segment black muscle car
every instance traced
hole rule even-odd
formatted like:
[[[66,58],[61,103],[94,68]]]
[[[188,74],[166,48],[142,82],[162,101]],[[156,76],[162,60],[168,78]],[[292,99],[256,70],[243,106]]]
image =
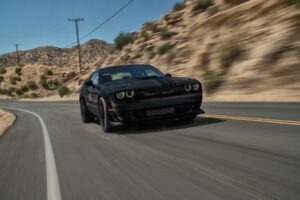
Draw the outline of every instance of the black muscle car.
[[[197,115],[204,112],[200,109],[202,101],[202,88],[201,84],[198,80],[190,78],[183,78],[173,77],[169,74],[164,74],[153,66],[147,65],[123,65],[117,66],[102,68],[95,71],[84,83],[80,92],[80,104],[82,120],[85,123],[98,119],[102,127],[104,132],[108,132],[112,131],[115,122],[119,122],[126,123],[146,120],[150,120],[172,118],[184,121],[189,121],[195,119]]]

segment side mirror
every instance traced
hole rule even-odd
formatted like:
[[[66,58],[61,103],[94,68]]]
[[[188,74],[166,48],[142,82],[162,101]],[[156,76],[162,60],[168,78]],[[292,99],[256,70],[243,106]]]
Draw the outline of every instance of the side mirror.
[[[94,86],[92,81],[90,80],[86,80],[85,82],[85,86]]]
[[[165,76],[167,77],[171,77],[173,76],[169,73],[166,73]]]

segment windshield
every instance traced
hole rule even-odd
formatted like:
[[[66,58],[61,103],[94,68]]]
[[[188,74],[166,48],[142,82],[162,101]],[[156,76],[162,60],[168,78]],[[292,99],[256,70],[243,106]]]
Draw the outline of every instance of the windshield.
[[[157,69],[151,66],[147,65],[135,65],[133,66],[123,66],[107,68],[100,71],[100,82],[103,83],[107,82],[120,81],[134,79],[145,79],[156,78],[162,76],[164,74]]]

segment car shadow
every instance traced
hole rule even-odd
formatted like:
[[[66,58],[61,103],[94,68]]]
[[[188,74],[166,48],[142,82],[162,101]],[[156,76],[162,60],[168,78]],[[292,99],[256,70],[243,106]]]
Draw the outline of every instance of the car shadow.
[[[116,134],[120,134],[124,135],[129,134],[137,134],[150,133],[164,131],[170,131],[180,129],[190,128],[203,126],[213,124],[224,122],[226,121],[224,120],[215,118],[207,117],[199,117],[193,121],[189,122],[184,122],[177,120],[166,120],[143,122],[136,123],[125,125],[118,125],[113,133]]]

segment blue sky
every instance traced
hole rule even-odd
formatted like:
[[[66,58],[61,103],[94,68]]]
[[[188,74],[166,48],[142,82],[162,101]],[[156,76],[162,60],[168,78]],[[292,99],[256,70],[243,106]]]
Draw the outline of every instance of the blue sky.
[[[81,37],[94,28],[121,7],[129,1],[127,0],[0,0],[0,55],[9,52],[16,50],[13,44],[20,43],[20,49],[25,50],[41,46],[51,45],[52,46],[64,47],[76,40],[75,30],[75,26],[73,22],[68,22],[67,18],[83,17],[84,21],[79,23]],[[107,24],[81,42],[94,38],[112,42],[116,35],[120,32],[138,31],[143,22],[155,20],[162,14],[171,9],[174,4],[180,0],[136,0]]]

